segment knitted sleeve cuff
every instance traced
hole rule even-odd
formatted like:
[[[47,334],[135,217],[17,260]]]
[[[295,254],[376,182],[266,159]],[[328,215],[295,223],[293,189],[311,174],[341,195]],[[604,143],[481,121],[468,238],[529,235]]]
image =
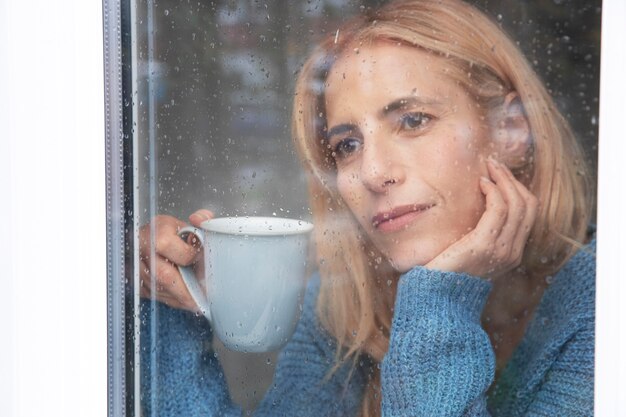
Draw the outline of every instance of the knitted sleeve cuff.
[[[161,341],[168,343],[163,343],[163,348],[168,347],[175,350],[179,350],[182,348],[200,352],[202,351],[203,343],[210,343],[212,335],[211,327],[207,319],[200,315],[184,310],[172,308],[162,303],[151,300],[142,299],[140,303],[140,312],[142,336],[144,340],[151,335],[158,338],[155,342]]]
[[[427,307],[439,307],[461,315],[472,320],[479,321],[482,310],[492,286],[490,282],[480,278],[461,273],[432,270],[418,265],[406,273],[400,279],[395,308],[396,312],[401,311],[416,311]]]
[[[430,270],[423,267],[416,267],[401,277],[398,288],[391,331],[389,349],[382,363],[381,379],[383,388],[383,414],[396,416],[417,415],[460,416],[467,410],[481,410],[475,415],[482,415],[485,410],[484,394],[493,380],[495,360],[489,338],[480,325],[480,316],[491,287],[490,282],[465,274]]]

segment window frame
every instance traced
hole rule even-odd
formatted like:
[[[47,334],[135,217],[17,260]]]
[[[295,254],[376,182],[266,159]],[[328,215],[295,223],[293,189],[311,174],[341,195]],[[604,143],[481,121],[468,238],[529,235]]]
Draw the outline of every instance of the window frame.
[[[624,247],[620,233],[626,233],[626,222],[620,214],[626,212],[626,203],[614,184],[621,164],[617,157],[625,154],[626,147],[620,137],[620,121],[626,117],[626,85],[622,74],[626,73],[626,52],[618,40],[626,38],[626,28],[622,23],[626,18],[626,4],[618,0],[604,0],[602,15],[602,36],[599,134],[597,294],[596,306],[597,316],[596,333],[595,406],[597,415],[618,415],[618,411],[625,405],[617,389],[620,376],[626,374],[626,356],[619,353],[626,351],[626,334],[620,328],[620,323],[626,322],[626,309],[620,306],[620,296],[626,296],[626,285],[619,278],[619,259]],[[123,25],[119,1],[104,0],[105,60],[107,175],[108,300],[109,304],[108,350],[109,364],[108,386],[109,416],[126,416],[128,394],[126,379],[129,375],[125,361],[129,350],[127,344],[130,323],[125,320],[125,310],[123,280],[118,279],[126,275],[123,257],[119,250],[130,244],[128,231],[129,219],[114,213],[126,213],[124,202],[124,180],[133,174],[124,170],[124,140],[123,136],[124,112],[122,101],[121,53]],[[137,227],[130,222],[130,228]]]

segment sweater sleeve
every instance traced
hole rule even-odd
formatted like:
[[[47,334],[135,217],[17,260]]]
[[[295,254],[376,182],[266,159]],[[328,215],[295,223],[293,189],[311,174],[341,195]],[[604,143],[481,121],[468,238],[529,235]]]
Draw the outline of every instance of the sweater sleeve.
[[[544,377],[539,389],[535,394],[525,415],[530,416],[562,416],[579,417],[592,416],[594,412],[594,327],[593,322],[586,322],[582,327],[563,347],[556,360]]]
[[[211,329],[205,318],[186,311],[170,308],[161,303],[142,299],[140,312],[141,316],[140,350],[141,364],[141,403],[144,416],[187,416],[191,417],[230,416],[240,416],[241,412],[230,400],[222,370],[217,359],[210,348],[211,340]]]
[[[211,332],[208,321],[189,312],[169,308],[164,305],[143,300],[142,305],[142,342],[141,349],[142,371],[142,404],[145,416],[241,416],[241,411],[231,402],[220,364],[210,348]],[[319,326],[315,312],[315,303],[319,287],[319,278],[310,280],[303,305],[302,314],[292,338],[280,354],[272,384],[254,415],[261,417],[299,416],[303,417],[354,416],[361,399],[362,383],[361,372],[347,363],[331,374],[335,358],[336,344]]]
[[[578,252],[559,272],[544,293],[542,302],[537,309],[524,337],[490,394],[489,403],[492,414],[507,416],[592,416],[594,411],[594,384],[595,268],[595,240]]]
[[[486,404],[486,392],[494,379],[495,365],[495,356],[487,334],[481,327],[480,316],[491,287],[490,283],[482,279],[463,274],[430,270],[423,267],[416,267],[400,278],[393,317],[389,349],[382,363],[383,416],[414,416],[479,416],[488,415]]]
[[[382,363],[383,416],[419,415],[424,416],[488,416],[490,412],[499,416],[593,416],[595,292],[595,240],[590,245],[576,254],[557,275],[544,294],[524,337],[490,395],[488,412],[486,392],[494,380],[495,357],[488,336],[480,326],[480,316],[490,289],[488,281],[462,274],[434,271],[419,266],[402,276],[399,283],[388,351]]]
[[[552,329],[547,347],[542,350],[542,357],[547,358],[554,357],[553,361],[541,379],[535,392],[529,406],[526,412],[526,416],[544,416],[565,415],[575,417],[592,416],[594,412],[594,364],[595,332],[595,314],[596,242],[594,238],[591,243],[577,253],[560,272],[547,297],[550,302],[537,313],[540,319],[535,322],[536,326],[532,330],[538,334],[538,327]]]
[[[320,282],[316,275],[309,283],[301,317],[291,340],[279,355],[273,383],[254,415],[258,416],[285,417],[345,417],[356,416],[360,406],[365,378],[362,368],[365,358],[355,362],[348,361],[333,371],[336,360],[336,341],[321,327],[316,312],[316,303]]]

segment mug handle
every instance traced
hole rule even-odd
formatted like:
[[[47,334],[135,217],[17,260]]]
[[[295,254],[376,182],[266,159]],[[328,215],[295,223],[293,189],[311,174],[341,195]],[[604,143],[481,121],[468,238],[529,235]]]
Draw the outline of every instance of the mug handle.
[[[192,297],[203,314],[210,322],[211,320],[210,307],[209,302],[195,275],[191,266],[182,266],[178,265],[178,269],[182,277],[184,282]],[[187,226],[179,230],[178,235],[181,239],[186,240],[189,235],[192,234],[196,236],[202,246],[204,246],[203,232],[202,230],[191,226]]]

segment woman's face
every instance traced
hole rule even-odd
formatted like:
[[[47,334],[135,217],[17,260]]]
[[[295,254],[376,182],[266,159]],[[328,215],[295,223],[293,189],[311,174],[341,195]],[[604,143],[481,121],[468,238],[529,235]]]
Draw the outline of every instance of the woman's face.
[[[475,227],[485,208],[485,199],[479,188],[479,177],[488,175],[485,161],[490,152],[489,130],[481,110],[462,88],[446,74],[448,65],[446,60],[414,48],[387,43],[379,43],[368,47],[352,50],[335,63],[327,79],[325,98],[329,142],[337,164],[337,187],[343,199],[373,242],[391,261],[399,271],[405,271],[416,265],[424,265]]]

